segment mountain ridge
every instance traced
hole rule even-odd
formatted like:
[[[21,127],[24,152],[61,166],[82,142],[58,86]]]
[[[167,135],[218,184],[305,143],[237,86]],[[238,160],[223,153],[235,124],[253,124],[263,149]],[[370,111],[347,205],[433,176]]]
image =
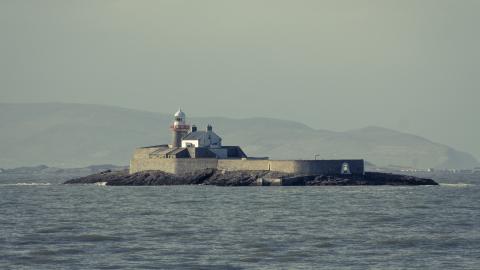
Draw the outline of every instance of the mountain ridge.
[[[40,164],[62,167],[74,167],[109,163],[121,165],[128,163],[133,148],[170,142],[170,133],[168,127],[171,121],[171,115],[120,107],[91,104],[67,103],[0,103],[0,152],[0,167],[7,168]],[[478,161],[471,155],[442,144],[436,143],[422,137],[377,126],[372,126],[340,132],[313,128],[296,121],[259,117],[240,119],[221,117],[191,117],[187,116],[189,122],[197,125],[200,130],[208,124],[212,124],[216,132],[222,137],[225,144],[242,146],[249,156],[268,156],[279,159],[311,159],[316,154],[325,159],[356,158],[363,158],[379,166],[397,165],[407,167],[430,168],[468,168],[477,165]]]

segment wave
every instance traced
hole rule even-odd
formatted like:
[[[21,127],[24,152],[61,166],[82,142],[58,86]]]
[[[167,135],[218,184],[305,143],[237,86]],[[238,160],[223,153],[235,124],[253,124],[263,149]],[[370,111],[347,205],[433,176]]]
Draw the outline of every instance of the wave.
[[[464,183],[439,183],[440,186],[455,187],[465,187],[474,186],[474,184]]]
[[[47,186],[52,184],[50,183],[11,183],[7,184],[0,184],[0,186]]]
[[[94,183],[95,185],[100,186],[106,186],[107,182],[98,182]]]

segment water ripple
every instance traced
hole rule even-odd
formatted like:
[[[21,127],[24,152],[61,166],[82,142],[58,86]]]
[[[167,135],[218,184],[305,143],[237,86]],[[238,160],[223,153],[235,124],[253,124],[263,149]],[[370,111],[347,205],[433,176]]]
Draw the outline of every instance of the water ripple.
[[[480,201],[480,186],[442,186],[434,188],[410,187],[319,187],[225,188],[199,186],[115,187],[49,185],[45,186],[10,185],[0,187],[0,269],[317,269],[406,269],[410,268],[431,269],[475,269],[480,263],[480,209],[474,202]]]

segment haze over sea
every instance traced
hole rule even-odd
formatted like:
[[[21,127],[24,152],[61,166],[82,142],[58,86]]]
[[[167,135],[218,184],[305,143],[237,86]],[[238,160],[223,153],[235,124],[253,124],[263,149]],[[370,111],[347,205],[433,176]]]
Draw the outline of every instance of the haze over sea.
[[[116,187],[89,185],[2,184],[0,188],[0,269],[270,269],[410,269],[479,269],[480,258],[480,185],[450,184],[435,186],[397,187],[386,186],[326,187],[248,187],[182,186]]]

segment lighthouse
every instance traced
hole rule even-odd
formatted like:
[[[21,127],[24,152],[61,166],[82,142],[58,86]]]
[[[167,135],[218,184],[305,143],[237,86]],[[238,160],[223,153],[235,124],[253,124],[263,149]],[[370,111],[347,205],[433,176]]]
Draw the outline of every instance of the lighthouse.
[[[190,128],[190,126],[186,124],[186,116],[184,112],[180,109],[174,114],[174,121],[170,128],[171,128],[173,134],[172,147],[172,148],[176,148],[181,147],[182,138],[189,132]]]

